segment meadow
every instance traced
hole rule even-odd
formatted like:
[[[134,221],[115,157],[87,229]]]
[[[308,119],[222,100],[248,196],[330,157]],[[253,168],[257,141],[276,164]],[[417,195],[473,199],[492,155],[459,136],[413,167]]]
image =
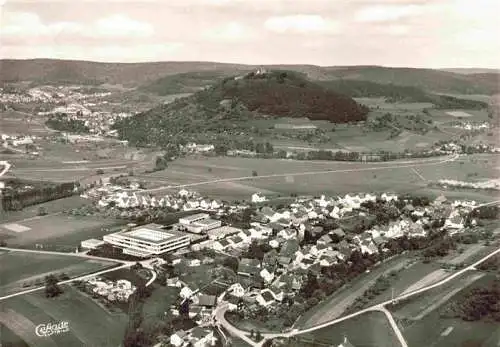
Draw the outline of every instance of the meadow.
[[[387,191],[423,193],[431,195],[439,195],[442,190],[428,187],[429,183],[440,179],[473,180],[491,178],[498,174],[498,156],[490,155],[473,155],[451,162],[432,164],[443,159],[437,158],[412,168],[400,162],[368,163],[316,161],[302,161],[271,159],[258,159],[227,157],[215,157],[183,158],[170,163],[168,169],[137,177],[147,183],[149,188],[185,185],[193,185],[189,188],[212,197],[224,199],[248,199],[250,195],[259,191],[268,196],[287,196],[291,193],[320,195],[321,194],[335,195],[356,192],[380,192]],[[489,200],[494,197],[487,192],[480,192],[478,200]],[[229,182],[211,182],[218,179],[229,179],[239,177],[247,178]],[[173,189],[166,189],[155,192],[164,193]],[[258,177],[267,175],[279,175],[271,177]],[[257,177],[251,177],[255,169]],[[307,173],[321,172],[314,174],[302,174]],[[203,184],[196,184],[200,182],[208,182]]]
[[[12,333],[32,347],[44,346],[100,346],[105,347],[118,346],[122,342],[128,318],[124,313],[112,314],[104,310],[92,300],[69,286],[64,286],[64,292],[60,297],[48,299],[44,297],[43,293],[37,293],[20,296],[3,301],[0,315],[1,323],[11,331],[11,341],[13,338]],[[42,338],[35,336],[35,326],[45,323],[68,321],[70,332]]]
[[[296,336],[299,342],[295,345],[292,344],[293,347],[313,345],[336,346],[340,344],[346,336],[355,347],[399,347],[400,345],[384,314],[380,312],[369,312],[364,314],[331,326],[327,327],[308,333]]]
[[[459,300],[466,288],[485,286],[487,282],[491,281],[492,277],[476,273],[468,273],[438,288],[429,291],[424,294],[410,299],[392,309],[394,317],[400,320],[403,327],[402,332],[410,346],[462,347],[474,346],[491,347],[497,347],[500,334],[497,323],[484,321],[468,322],[458,319],[444,318],[440,317],[440,308],[451,300]]]
[[[30,135],[39,136],[44,136],[50,134],[50,130],[46,129],[41,119],[36,119],[24,113],[16,111],[8,110],[10,111],[0,111],[0,129],[2,129],[2,132],[8,134]]]
[[[38,217],[39,208],[43,208],[48,214],[52,214],[61,212],[65,210],[70,209],[77,208],[89,204],[89,200],[87,200],[75,195],[70,197],[54,200],[43,203],[25,207],[23,210],[17,211],[4,211],[0,218],[0,223],[4,224],[8,222],[21,221],[25,219],[29,219],[34,218],[39,219]]]
[[[21,291],[24,285],[33,285],[37,283],[43,285],[44,277],[50,274],[60,274],[64,273],[71,277],[76,277],[85,274],[94,272],[114,265],[114,263],[103,261],[82,259],[78,257],[47,254],[41,254],[21,252],[5,252],[0,255],[0,261],[2,265],[0,268],[0,278],[2,279],[0,287],[0,294],[5,295]]]
[[[91,238],[99,237],[109,233],[106,229],[125,223],[113,218],[109,218],[90,216],[73,216],[59,213],[42,216],[38,216],[18,221],[6,223],[0,225],[0,238],[6,241],[9,246],[18,246],[32,248],[37,244],[42,244],[44,249],[49,250],[54,250],[54,247],[65,248],[73,250],[78,246],[81,241]],[[16,228],[25,229],[21,232],[16,232]]]

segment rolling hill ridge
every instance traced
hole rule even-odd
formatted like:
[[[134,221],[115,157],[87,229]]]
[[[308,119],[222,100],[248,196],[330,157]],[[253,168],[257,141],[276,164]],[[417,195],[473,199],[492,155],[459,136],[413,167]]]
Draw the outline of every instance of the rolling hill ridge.
[[[168,79],[158,83],[157,80],[169,76],[178,75],[174,78],[182,87],[185,80],[203,80],[205,86],[209,81],[213,82],[222,77],[255,70],[259,66],[210,62],[158,62],[136,63],[105,63],[85,61],[45,59],[19,60],[5,59],[0,61],[0,82],[27,81],[36,81],[41,83],[110,84],[120,84],[130,87],[144,87],[156,83],[157,87],[168,82]],[[494,71],[477,69],[468,74],[439,70],[411,68],[396,68],[377,66],[336,66],[326,67],[311,65],[269,65],[264,68],[269,69],[284,69],[305,74],[311,80],[325,81],[342,79],[346,80],[363,80],[378,83],[417,87],[427,91],[454,94],[486,94],[491,95],[500,91],[500,74]],[[197,78],[193,73],[202,73]],[[194,82],[195,87],[200,83]]]

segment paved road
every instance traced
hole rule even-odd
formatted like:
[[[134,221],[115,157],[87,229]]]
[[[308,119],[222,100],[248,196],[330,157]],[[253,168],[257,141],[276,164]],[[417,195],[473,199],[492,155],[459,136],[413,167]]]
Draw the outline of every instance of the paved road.
[[[323,174],[340,173],[357,172],[396,169],[401,168],[409,168],[425,166],[439,165],[454,161],[460,156],[456,153],[455,155],[449,156],[439,160],[434,159],[399,162],[396,164],[381,166],[378,165],[367,167],[352,169],[341,169],[317,171],[312,171],[289,173],[264,175],[256,176],[245,176],[229,178],[224,178],[205,181],[179,185],[165,186],[144,190],[140,192],[152,192],[167,189],[174,189],[191,187],[219,183],[261,179],[281,177],[318,175]]]
[[[216,322],[223,326],[231,335],[236,336],[243,340],[252,346],[256,346],[257,345],[253,340],[248,337],[249,333],[241,330],[235,327],[226,320],[225,315],[228,308],[227,304],[223,304],[225,305],[220,305],[216,308],[215,313],[215,318]]]
[[[400,343],[402,347],[409,347],[402,333],[399,328],[390,311],[388,311],[385,307],[381,307],[380,309],[379,307],[379,311],[385,314],[390,324]]]
[[[6,173],[8,172],[11,166],[11,164],[6,161],[0,161],[0,165],[3,165],[3,168],[1,172],[0,173],[0,177],[1,177]]]
[[[153,270],[150,270],[150,271],[152,275],[151,279],[147,282],[145,286],[148,287],[155,281],[157,277],[157,273]]]
[[[14,171],[20,173],[25,172],[29,172],[27,173],[34,172],[66,172],[85,171],[108,170],[126,169],[129,166],[125,165],[122,165],[118,166],[112,166],[92,167],[88,167],[66,168],[58,168],[36,169],[29,168],[23,169],[17,169]]]
[[[410,292],[399,296],[395,298],[359,311],[349,315],[302,330],[295,329],[290,332],[284,333],[264,333],[263,336],[267,339],[279,337],[290,337],[312,332],[344,321],[361,315],[368,312],[377,311],[381,311],[385,313],[385,306],[420,294],[443,285],[462,275],[469,270],[473,270],[480,264],[490,258],[500,253],[500,248],[498,248],[481,259],[463,269],[444,279],[436,283]],[[257,343],[247,337],[248,332],[240,330],[229,323],[224,317],[228,307],[227,305],[222,305],[216,308],[216,320],[221,323],[223,327],[233,335],[238,337],[244,340],[252,346],[261,346],[263,342]],[[402,335],[397,337],[400,341],[402,346],[407,347],[406,342],[402,342],[404,338],[399,330],[395,321],[390,319],[390,322],[397,335],[400,334]],[[396,324],[397,332],[392,324]]]

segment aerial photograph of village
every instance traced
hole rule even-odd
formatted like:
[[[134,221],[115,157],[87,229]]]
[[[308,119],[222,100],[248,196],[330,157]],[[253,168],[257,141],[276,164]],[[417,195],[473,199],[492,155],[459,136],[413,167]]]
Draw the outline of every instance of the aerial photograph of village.
[[[0,347],[500,347],[500,1],[489,0],[5,0],[0,5]]]

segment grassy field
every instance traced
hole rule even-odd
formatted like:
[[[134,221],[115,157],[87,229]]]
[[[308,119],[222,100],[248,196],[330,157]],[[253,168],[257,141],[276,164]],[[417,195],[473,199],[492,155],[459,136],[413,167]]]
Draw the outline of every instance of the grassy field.
[[[16,134],[23,135],[27,135],[44,136],[51,133],[44,126],[43,121],[36,119],[32,119],[28,121],[29,116],[20,112],[14,111],[0,111],[0,129],[2,129],[2,132],[8,134],[12,135]]]
[[[427,292],[423,295],[411,299],[394,310],[394,317],[402,321],[404,326],[402,332],[410,346],[460,347],[478,346],[485,347],[497,347],[500,337],[500,331],[497,324],[488,322],[468,322],[457,319],[440,318],[439,309],[450,300],[459,300],[464,288],[473,287],[483,287],[487,282],[491,281],[492,277],[476,273],[469,273],[443,286]]]
[[[288,119],[284,118],[255,120],[249,121],[249,125],[257,128],[268,129],[276,124],[313,124],[322,129],[327,130],[330,139],[330,143],[320,144],[314,144],[315,148],[334,150],[367,151],[375,151],[379,150],[394,151],[396,147],[401,151],[406,149],[413,150],[421,150],[430,148],[436,142],[442,140],[450,140],[460,130],[447,127],[446,123],[459,121],[458,114],[453,116],[453,112],[466,112],[468,117],[462,117],[468,121],[478,122],[488,120],[487,112],[483,110],[461,110],[433,109],[432,103],[390,103],[381,98],[356,98],[357,101],[372,108],[372,110],[368,115],[369,120],[376,117],[381,116],[388,112],[395,116],[410,116],[421,114],[426,109],[430,109],[433,122],[445,131],[432,129],[425,134],[421,134],[404,131],[394,139],[390,137],[392,128],[381,131],[373,131],[363,126],[350,124],[335,124],[313,121],[305,119]],[[277,148],[301,151],[314,146],[306,142],[297,139],[283,140],[273,140],[272,144]],[[291,134],[295,130],[280,130]],[[265,141],[266,139],[258,139]]]
[[[191,187],[201,193],[220,198],[237,199],[247,198],[255,192],[260,191],[265,195],[314,194],[342,194],[351,192],[386,191],[409,192],[423,192],[428,190],[428,182],[442,178],[462,180],[491,178],[498,174],[498,156],[488,155],[463,157],[455,162],[433,165],[422,165],[415,168],[425,179],[424,181],[412,168],[405,167],[393,168],[398,162],[376,163],[367,163],[316,161],[299,161],[272,159],[257,159],[222,157],[183,158],[171,163],[167,169],[138,177],[148,183],[151,188],[161,186],[190,184],[218,179],[252,176],[253,169],[260,176],[277,174],[285,176],[275,177],[256,177],[238,181],[212,183]],[[338,171],[311,175],[292,175],[298,173],[322,171],[334,170]],[[490,199],[487,192],[485,200]],[[390,169],[383,169],[389,165]],[[441,193],[428,191],[435,194]]]
[[[299,343],[295,346],[308,346],[308,343],[315,343],[327,346],[336,346],[343,341],[344,335],[355,347],[399,347],[400,345],[387,320],[384,314],[379,312],[370,312],[329,327],[323,328],[307,334],[298,335]]]
[[[151,295],[145,302],[143,307],[144,325],[150,325],[159,320],[164,319],[166,313],[170,316],[170,309],[172,304],[174,304],[179,295],[180,289],[174,287],[170,287],[164,286],[156,285]]]
[[[81,241],[91,238],[102,236],[110,232],[102,228],[110,228],[123,223],[115,219],[110,219],[98,217],[94,217],[72,216],[59,213],[45,216],[34,217],[12,222],[4,223],[0,225],[0,238],[6,240],[9,246],[14,246],[33,247],[37,244],[43,244],[44,249],[49,249],[53,251],[54,247],[75,249]],[[20,232],[12,231],[18,227],[23,227],[25,231]]]
[[[38,282],[42,286],[44,277],[49,274],[57,274],[66,273],[68,276],[73,277],[101,270],[114,264],[109,262],[93,260],[88,260],[76,257],[55,255],[26,253],[24,252],[5,252],[0,255],[0,261],[2,265],[0,268],[0,278],[2,279],[0,289],[0,294],[5,295],[17,292],[23,289],[23,284],[29,284],[33,285]]]
[[[495,242],[493,242],[489,245],[485,245],[483,241],[476,244],[472,244],[468,245],[463,244],[459,245],[459,249],[457,250],[451,251],[449,255],[438,260],[441,263],[455,265],[462,263],[467,264],[471,264],[479,260],[498,248],[500,240]],[[499,223],[495,223],[498,228]],[[462,251],[458,250],[462,249]]]
[[[460,120],[461,115],[463,121],[469,121],[474,122],[489,121],[488,115],[486,110],[465,110],[443,109],[431,109],[429,111],[435,122],[439,124],[447,122]],[[463,112],[467,114],[457,113],[459,112]]]
[[[25,207],[22,211],[4,211],[0,218],[0,224],[15,221],[19,221],[30,218],[37,217],[38,213],[40,207],[43,207],[48,214],[52,214],[61,212],[65,210],[76,208],[87,205],[91,202],[76,195],[70,197],[54,200],[43,203]]]
[[[411,256],[406,255],[402,255],[393,258],[372,269],[370,273],[363,274],[350,283],[347,287],[342,288],[318,305],[302,315],[296,323],[294,327],[301,328],[305,328],[314,326],[336,318],[340,317],[346,309],[354,303],[354,301],[373,285],[378,277],[385,274],[402,269],[415,261]]]
[[[125,314],[110,314],[99,307],[92,299],[88,298],[69,286],[64,286],[65,292],[59,297],[51,299],[45,298],[42,293],[24,295],[3,301],[0,315],[3,324],[16,335],[32,347],[45,346],[100,346],[106,347],[118,346],[123,339],[127,318]],[[70,332],[41,339],[35,335],[35,326],[45,323],[67,321],[69,325]]]

